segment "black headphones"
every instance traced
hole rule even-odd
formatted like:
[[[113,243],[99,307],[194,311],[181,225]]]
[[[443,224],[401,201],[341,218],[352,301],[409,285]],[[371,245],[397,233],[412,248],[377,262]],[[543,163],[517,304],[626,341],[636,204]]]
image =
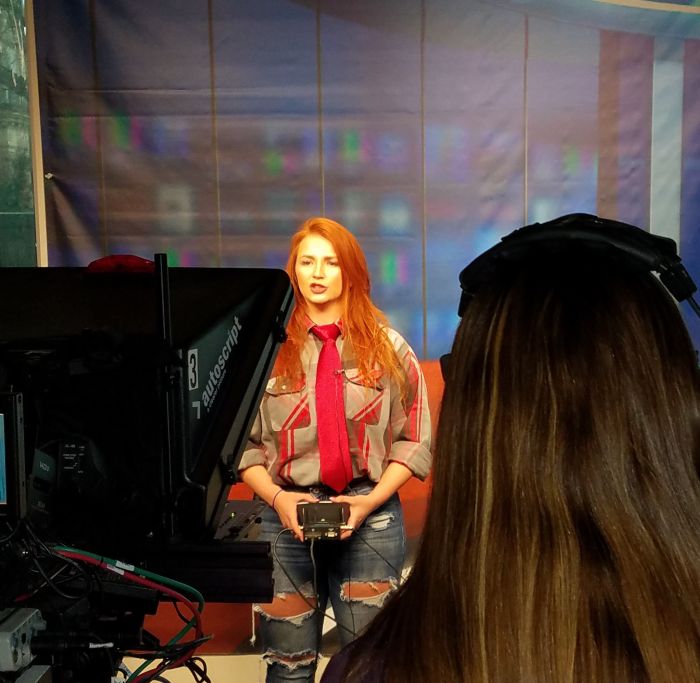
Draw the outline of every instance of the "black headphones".
[[[459,280],[462,291],[458,311],[460,317],[481,286],[490,281],[503,265],[524,260],[536,253],[550,253],[555,259],[557,250],[570,246],[579,246],[621,259],[626,263],[657,274],[665,287],[678,302],[688,300],[693,311],[700,317],[700,308],[692,296],[697,287],[681,262],[674,240],[649,233],[632,225],[583,213],[566,214],[546,223],[535,223],[515,230],[475,259],[460,272]],[[444,356],[440,359],[444,377],[448,357]]]
[[[460,316],[481,285],[489,281],[502,264],[522,261],[535,252],[554,252],[564,246],[581,246],[623,258],[627,262],[646,270],[658,273],[661,281],[678,302],[688,299],[696,313],[700,316],[700,310],[691,298],[697,287],[681,262],[674,240],[649,233],[638,227],[584,213],[567,214],[546,223],[535,223],[515,230],[474,260],[460,272],[459,279],[462,291],[458,311]]]

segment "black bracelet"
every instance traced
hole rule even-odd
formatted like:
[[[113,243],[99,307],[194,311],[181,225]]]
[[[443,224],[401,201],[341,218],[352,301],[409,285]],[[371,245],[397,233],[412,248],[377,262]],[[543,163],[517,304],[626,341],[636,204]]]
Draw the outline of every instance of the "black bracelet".
[[[271,505],[272,509],[275,510],[275,502],[277,497],[283,490],[284,489],[280,487],[273,497],[273,498],[270,505]]]

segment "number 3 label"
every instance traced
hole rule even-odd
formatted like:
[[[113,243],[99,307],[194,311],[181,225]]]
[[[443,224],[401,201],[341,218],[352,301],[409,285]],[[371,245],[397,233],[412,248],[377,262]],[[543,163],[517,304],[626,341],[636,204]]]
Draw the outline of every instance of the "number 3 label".
[[[198,349],[190,349],[187,354],[188,376],[188,387],[190,391],[197,390],[199,385],[198,362]]]

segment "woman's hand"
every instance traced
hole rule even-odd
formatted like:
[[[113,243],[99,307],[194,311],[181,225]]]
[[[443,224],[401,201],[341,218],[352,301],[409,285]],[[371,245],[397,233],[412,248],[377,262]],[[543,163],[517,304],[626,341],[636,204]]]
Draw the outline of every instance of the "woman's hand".
[[[297,514],[297,504],[302,501],[311,502],[317,502],[317,498],[310,494],[290,491],[281,490],[275,495],[273,508],[277,513],[283,527],[291,529],[294,535],[298,540],[303,541],[303,532],[299,526]]]
[[[346,523],[351,529],[342,530],[340,536],[340,540],[344,540],[350,537],[354,531],[360,527],[360,526],[371,512],[378,507],[374,497],[370,494],[367,495],[341,496],[330,497],[331,502],[346,503],[349,505],[349,517]]]
[[[350,537],[354,531],[358,529],[370,513],[382,505],[407,481],[411,478],[412,472],[400,462],[390,462],[376,486],[367,495],[341,496],[330,497],[332,502],[348,503],[350,510],[349,518],[345,525],[353,528],[341,531],[340,539],[344,540]]]

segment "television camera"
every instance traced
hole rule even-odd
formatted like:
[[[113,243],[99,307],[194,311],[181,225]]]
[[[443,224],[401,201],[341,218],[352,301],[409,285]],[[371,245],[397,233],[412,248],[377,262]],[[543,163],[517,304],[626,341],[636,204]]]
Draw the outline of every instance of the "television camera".
[[[154,261],[132,257],[100,259],[86,268],[0,268],[0,512],[0,681],[95,683],[116,680],[123,655],[131,653],[162,664],[132,672],[128,681],[155,680],[165,668],[185,664],[204,638],[200,613],[205,601],[250,602],[272,599],[272,563],[269,544],[252,539],[254,513],[232,512],[227,497],[291,311],[293,295],[287,274],[275,269],[169,268],[164,254],[157,254]],[[163,645],[143,629],[143,619],[164,599],[175,601],[183,615],[184,628],[175,640]],[[235,516],[246,521],[240,525],[230,523]]]

